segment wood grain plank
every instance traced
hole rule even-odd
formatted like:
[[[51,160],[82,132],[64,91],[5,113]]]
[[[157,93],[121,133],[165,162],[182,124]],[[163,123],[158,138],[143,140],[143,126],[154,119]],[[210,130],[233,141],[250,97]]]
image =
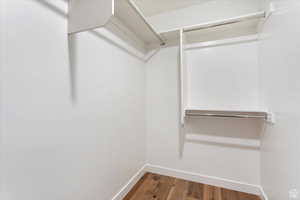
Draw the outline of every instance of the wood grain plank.
[[[222,196],[222,200],[239,200],[238,193],[239,192],[231,190],[225,189],[221,189]]]
[[[239,200],[261,200],[259,199],[261,198],[256,195],[250,194],[239,192],[238,193]]]
[[[204,196],[203,200],[224,200],[222,199],[221,188],[213,186],[208,185],[204,185]]]
[[[135,189],[135,190],[134,194],[132,194],[125,200],[165,200],[167,197],[173,184],[175,179],[170,177],[157,175],[155,174],[149,173],[146,178],[143,182],[139,187],[139,189]]]
[[[170,192],[170,191],[174,184],[175,178],[164,176],[158,176],[156,177],[160,179],[159,181],[152,193],[152,195],[153,199],[160,200],[166,200]]]
[[[191,199],[203,200],[204,186],[203,184],[192,182],[188,182],[188,186],[187,197],[188,200]]]
[[[175,178],[164,176],[163,176],[161,181],[160,182],[159,187],[157,187],[156,194],[157,200],[166,200],[168,197],[172,187],[174,186]]]
[[[180,179],[175,179],[174,185],[171,189],[168,197],[167,200],[184,200],[186,198],[188,185],[188,181],[187,181]]]
[[[132,196],[128,199],[126,200],[148,200],[152,199],[152,193],[151,193],[154,189],[158,183],[158,181],[154,179],[153,178],[153,174],[149,173],[144,181]]]

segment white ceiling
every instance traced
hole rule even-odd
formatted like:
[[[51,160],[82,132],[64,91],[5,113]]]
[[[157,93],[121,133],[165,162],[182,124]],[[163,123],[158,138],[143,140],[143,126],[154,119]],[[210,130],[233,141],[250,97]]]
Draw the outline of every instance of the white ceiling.
[[[236,4],[245,4],[245,6],[255,6],[260,7],[262,3],[263,0],[134,0],[143,12],[145,16],[151,16],[170,11],[182,8],[189,7],[194,5],[209,4],[215,4],[222,3],[224,6],[224,3],[228,4],[228,6],[233,6]]]
[[[215,0],[135,0],[135,1],[137,4],[142,10],[146,16],[151,16],[164,12],[177,9],[191,6],[197,4],[205,3],[213,1],[217,1]]]

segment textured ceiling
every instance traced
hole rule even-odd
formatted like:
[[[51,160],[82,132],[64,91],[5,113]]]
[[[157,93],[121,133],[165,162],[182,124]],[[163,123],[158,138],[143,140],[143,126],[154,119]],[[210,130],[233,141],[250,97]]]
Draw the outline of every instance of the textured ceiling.
[[[212,4],[219,5],[217,4],[222,2],[223,6],[225,1],[228,6],[233,6],[237,3],[238,4],[244,3],[246,7],[247,6],[251,5],[252,6],[256,6],[258,7],[262,4],[260,3],[264,0],[134,0],[146,16],[151,16],[165,12],[166,12],[182,8],[189,7],[195,5],[208,4]]]

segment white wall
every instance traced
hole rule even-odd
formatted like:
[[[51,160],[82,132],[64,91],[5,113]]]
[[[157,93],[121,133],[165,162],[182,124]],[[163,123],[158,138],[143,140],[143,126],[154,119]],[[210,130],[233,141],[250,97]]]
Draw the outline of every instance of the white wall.
[[[172,47],[163,49],[147,63],[146,79],[147,105],[146,116],[147,130],[147,158],[149,163],[166,167],[213,176],[253,184],[260,184],[260,152],[256,149],[243,148],[224,145],[211,144],[203,142],[191,142],[183,141],[178,129],[179,125],[178,96],[178,47]],[[259,122],[251,120],[209,119],[205,118],[197,121],[188,120],[188,131],[193,131],[193,133],[226,137],[251,138],[257,138],[261,127]],[[223,47],[219,52],[219,48],[204,49],[189,52],[187,59],[190,65],[201,68],[212,67],[204,62],[211,58],[211,54],[206,55],[203,51],[217,51],[216,53],[223,53],[223,48],[227,49],[228,53],[239,57],[244,54],[244,51],[253,53],[254,55],[249,55],[248,59],[257,59],[252,44],[244,44],[244,50],[240,45],[235,49],[229,46]],[[203,94],[209,94],[209,89],[213,89],[214,85],[209,85],[204,88],[201,87]],[[184,142],[184,148],[182,158],[180,157],[181,143]],[[248,72],[248,65],[246,65],[242,71]],[[252,66],[254,71],[249,72],[252,76],[257,66]],[[220,95],[218,100],[222,101],[222,95]],[[258,61],[251,60],[252,64]],[[235,67],[230,66],[230,70]],[[195,59],[198,57],[203,59]],[[201,77],[203,75],[197,74]]]
[[[3,152],[2,154],[3,149],[2,140],[2,113],[3,115],[2,109],[1,100],[2,92],[1,94],[2,88],[1,90],[2,84],[2,76],[1,78],[2,71],[4,64],[4,57],[5,59],[4,50],[4,41],[5,43],[4,34],[4,19],[5,15],[4,10],[4,4],[3,0],[0,0],[0,198],[1,196],[3,185],[2,186],[3,176],[3,169],[2,171],[3,163],[2,158]]]
[[[276,11],[268,20],[265,25],[261,36],[262,40],[260,44],[259,55],[263,91],[266,106],[267,104],[270,110],[276,113],[276,124],[272,126],[268,126],[263,138],[262,143],[263,147],[261,160],[262,170],[262,184],[270,200],[283,200],[288,199],[288,192],[291,188],[300,190],[300,161],[299,157],[300,153],[299,143],[300,139],[299,131],[300,127],[300,108],[299,104],[300,100],[300,81],[299,77],[300,71],[300,62],[299,58],[300,46],[300,23],[299,19],[300,15],[300,5],[298,0],[280,0],[275,2]]]
[[[72,67],[69,63],[66,13],[67,11],[67,1],[62,0],[50,1],[28,0],[24,1],[14,0],[6,0],[5,5],[6,13],[7,41],[7,65],[3,67],[1,76],[2,88],[1,104],[4,109],[2,121],[5,125],[3,130],[4,160],[5,200],[62,200],[111,199],[140,168],[144,163],[145,154],[144,89],[145,70],[142,62],[111,45],[96,34],[88,32],[79,34],[71,43]]]
[[[255,110],[259,110],[260,104],[258,78],[258,65],[257,42],[255,41],[245,43],[224,45],[188,50],[186,54],[187,71],[187,107],[207,109],[234,109]]]

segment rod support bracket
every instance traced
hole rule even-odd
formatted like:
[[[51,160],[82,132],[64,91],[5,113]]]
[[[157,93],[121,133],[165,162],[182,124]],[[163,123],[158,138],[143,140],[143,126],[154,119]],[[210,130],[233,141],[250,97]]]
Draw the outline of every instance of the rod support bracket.
[[[266,121],[271,124],[275,124],[276,122],[275,114],[272,112],[268,112],[266,116]]]

